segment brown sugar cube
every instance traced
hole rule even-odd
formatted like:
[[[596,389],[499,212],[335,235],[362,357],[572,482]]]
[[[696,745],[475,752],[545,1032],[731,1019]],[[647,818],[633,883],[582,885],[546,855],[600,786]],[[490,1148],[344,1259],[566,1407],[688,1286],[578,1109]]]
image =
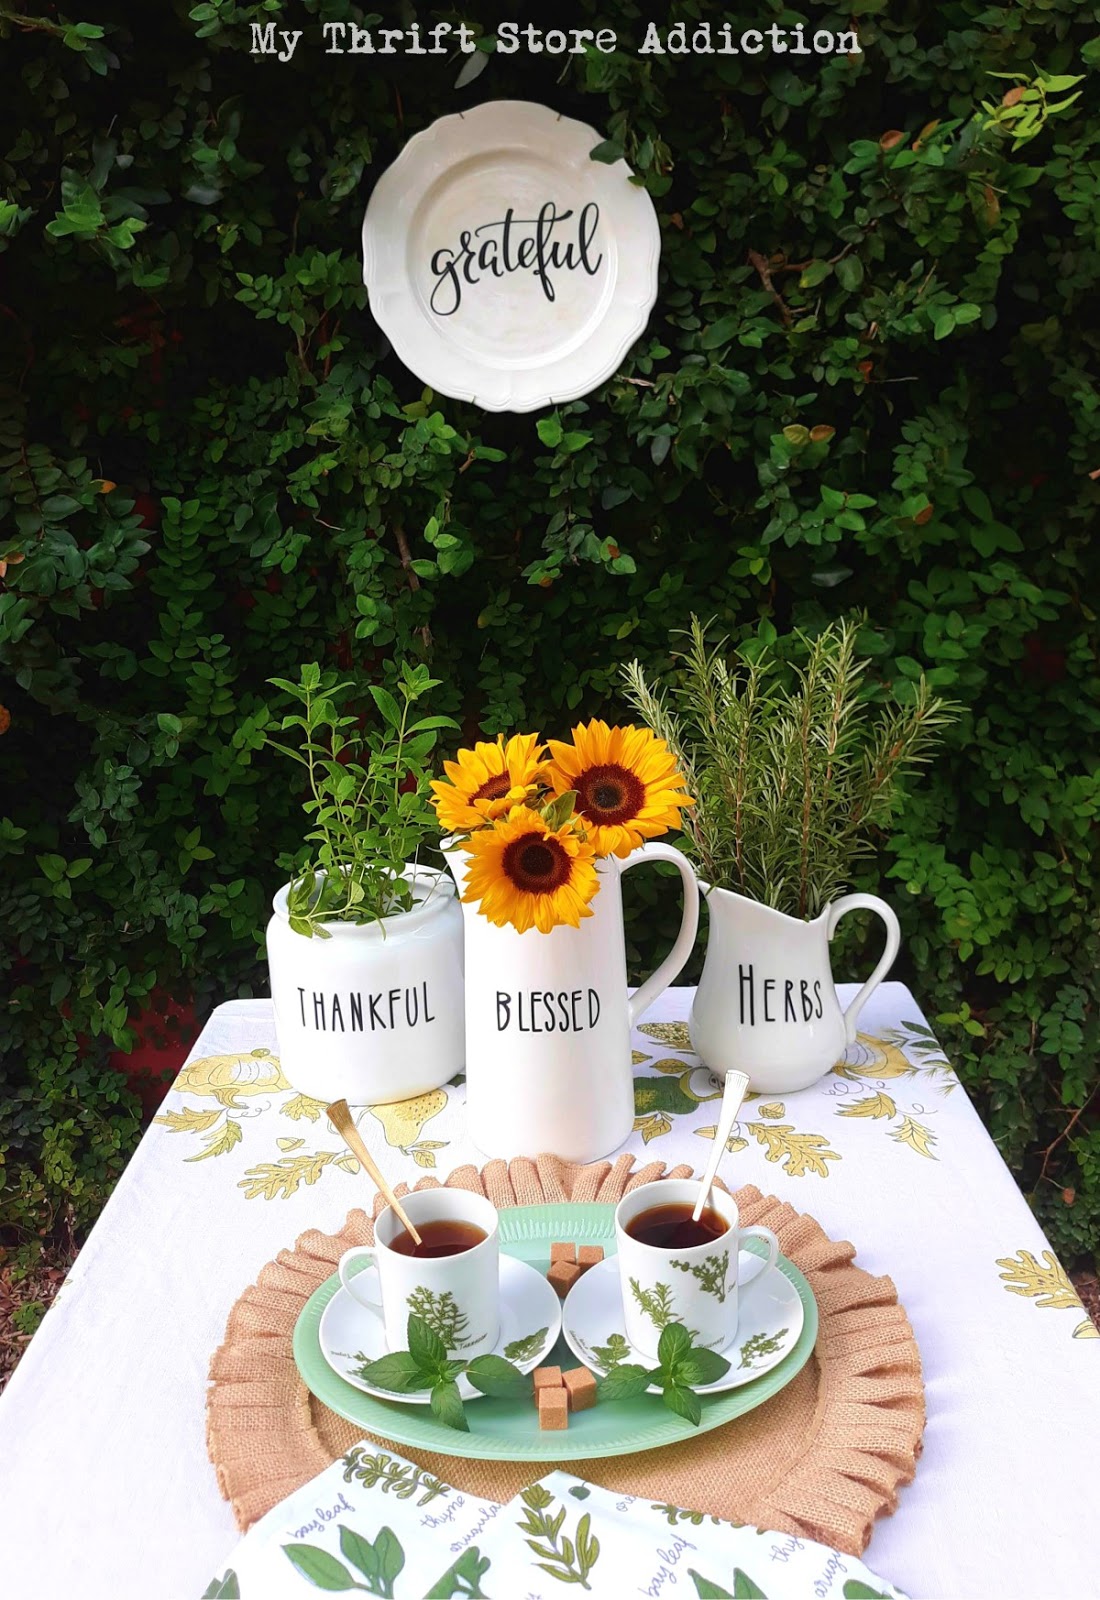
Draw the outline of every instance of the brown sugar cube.
[[[577,1412],[591,1408],[597,1403],[597,1381],[593,1373],[587,1368],[580,1367],[566,1371],[562,1376],[569,1403],[570,1410]]]
[[[563,1383],[562,1372],[560,1366],[544,1366],[536,1368],[533,1374],[534,1388],[537,1396],[543,1389],[560,1389]]]
[[[560,1298],[564,1299],[569,1290],[581,1275],[581,1268],[574,1263],[560,1260],[552,1263],[547,1274],[547,1279]]]
[[[559,1261],[575,1263],[577,1259],[577,1246],[573,1243],[557,1242],[550,1245],[550,1261],[551,1265]]]
[[[594,1245],[583,1245],[578,1247],[577,1256],[577,1263],[583,1272],[603,1261],[604,1257],[604,1250],[602,1246]]]
[[[541,1388],[538,1392],[538,1405],[539,1425],[540,1431],[561,1431],[567,1429],[569,1404],[566,1389],[560,1388]]]

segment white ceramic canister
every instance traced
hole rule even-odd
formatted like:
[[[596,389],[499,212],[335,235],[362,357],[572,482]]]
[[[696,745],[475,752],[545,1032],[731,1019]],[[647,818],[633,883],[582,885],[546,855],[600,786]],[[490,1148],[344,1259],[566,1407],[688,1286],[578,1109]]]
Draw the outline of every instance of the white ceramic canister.
[[[277,892],[266,938],[271,989],[283,1072],[295,1090],[326,1103],[342,1098],[355,1106],[405,1100],[448,1083],[464,1065],[463,919],[453,883],[445,872],[409,862],[405,873],[414,897],[413,909],[364,925],[331,920],[324,925],[330,937],[305,937],[289,928],[286,884]]]

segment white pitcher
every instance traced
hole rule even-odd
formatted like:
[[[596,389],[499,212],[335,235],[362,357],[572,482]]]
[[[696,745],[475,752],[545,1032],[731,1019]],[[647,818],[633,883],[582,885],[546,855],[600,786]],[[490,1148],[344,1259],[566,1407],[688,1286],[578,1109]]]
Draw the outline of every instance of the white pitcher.
[[[693,948],[698,924],[698,887],[692,866],[678,850],[660,843],[647,843],[624,859],[609,857],[595,863],[601,886],[579,928],[560,926],[546,934],[495,926],[471,904],[464,903],[467,1124],[471,1139],[487,1155],[504,1158],[548,1152],[579,1163],[600,1159],[622,1144],[634,1127],[631,1027],[682,970]],[[628,996],[620,877],[623,872],[655,860],[675,863],[683,883],[684,905],[680,929],[670,954],[632,996]],[[460,891],[465,886],[468,856],[453,846],[446,853]]]
[[[858,1013],[891,968],[900,947],[900,930],[894,911],[880,898],[856,892],[834,901],[812,922],[794,918],[725,889],[704,887],[710,918],[706,959],[690,1016],[691,1043],[706,1065],[718,1076],[733,1068],[748,1073],[752,1091],[782,1095],[810,1086],[833,1067],[856,1037]],[[831,971],[829,943],[842,916],[856,909],[874,910],[886,924],[886,948],[874,971],[844,1012],[840,1011]]]

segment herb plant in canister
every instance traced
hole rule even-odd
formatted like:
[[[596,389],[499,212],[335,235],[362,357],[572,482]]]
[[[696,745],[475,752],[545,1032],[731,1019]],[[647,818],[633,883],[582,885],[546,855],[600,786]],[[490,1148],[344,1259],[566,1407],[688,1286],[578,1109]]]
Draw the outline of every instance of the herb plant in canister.
[[[867,662],[856,659],[857,624],[836,622],[811,639],[797,633],[791,642],[800,660],[788,665],[769,647],[728,657],[724,641],[712,648],[695,618],[678,670],[664,686],[652,687],[637,661],[624,670],[630,700],[674,753],[697,802],[685,819],[685,850],[696,864],[709,912],[708,950],[689,1021],[693,1046],[713,1072],[746,1071],[753,1091],[781,1095],[809,1086],[833,1067],[855,1040],[859,1012],[892,965],[900,945],[900,927],[892,907],[874,895],[843,892],[899,804],[901,780],[926,760],[954,709],[931,692],[923,676],[893,702],[866,677]],[[884,955],[843,1013],[833,983],[829,946],[841,917],[854,910],[873,910],[887,926]]]
[[[447,873],[420,862],[420,853],[438,832],[428,798],[428,763],[439,729],[456,726],[448,717],[414,715],[414,704],[438,685],[425,666],[401,663],[396,695],[377,685],[368,686],[379,719],[371,724],[343,709],[352,686],[314,664],[303,665],[298,682],[270,680],[297,703],[280,726],[296,743],[269,742],[303,768],[308,790],[303,806],[311,824],[289,882],[277,892],[267,934],[268,963],[283,1072],[297,1091],[327,1103],[339,1098],[361,1105],[403,1100],[442,1086],[462,1070],[464,1059],[463,929],[454,886]]]

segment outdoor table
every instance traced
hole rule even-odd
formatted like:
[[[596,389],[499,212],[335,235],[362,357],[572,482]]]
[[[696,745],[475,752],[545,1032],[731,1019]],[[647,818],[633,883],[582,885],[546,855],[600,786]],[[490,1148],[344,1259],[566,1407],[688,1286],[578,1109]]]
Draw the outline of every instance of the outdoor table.
[[[928,1414],[923,1456],[894,1516],[879,1521],[866,1560],[916,1600],[1051,1600],[1100,1594],[1094,1545],[1100,1402],[1100,1345],[1075,1293],[906,987],[887,982],[872,997],[847,1062],[807,1091],[748,1102],[721,1172],[731,1188],[750,1182],[816,1217],[832,1237],[852,1239],[863,1268],[892,1278],[915,1331],[923,1362]],[[208,1367],[232,1304],[265,1263],[308,1228],[336,1231],[354,1205],[370,1209],[374,1191],[314,1103],[283,1082],[269,1001],[227,1002],[213,1013],[0,1401],[1,1593],[15,1600],[196,1600],[239,1537],[206,1453],[204,1406]],[[711,1147],[719,1089],[691,1052],[685,1026],[691,990],[669,990],[635,1031],[637,1127],[624,1148],[642,1160],[702,1165]],[[467,1140],[461,1084],[362,1113],[360,1128],[389,1179],[410,1182],[485,1159]]]

